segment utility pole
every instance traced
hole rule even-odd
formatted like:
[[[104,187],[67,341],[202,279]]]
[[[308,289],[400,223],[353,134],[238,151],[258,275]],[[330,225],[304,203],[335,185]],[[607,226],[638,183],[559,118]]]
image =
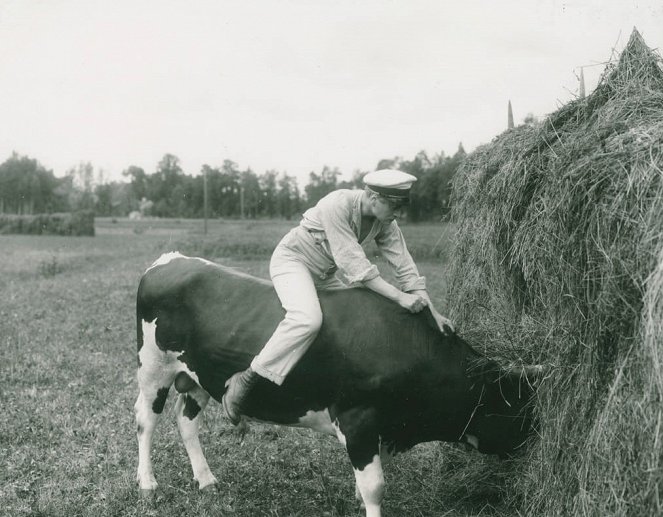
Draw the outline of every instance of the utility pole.
[[[204,234],[207,235],[207,231],[208,227],[207,223],[208,213],[208,200],[207,177],[207,167],[203,167],[203,179],[204,201]]]
[[[242,184],[240,182],[240,205],[241,219],[245,219],[244,206],[244,188]]]

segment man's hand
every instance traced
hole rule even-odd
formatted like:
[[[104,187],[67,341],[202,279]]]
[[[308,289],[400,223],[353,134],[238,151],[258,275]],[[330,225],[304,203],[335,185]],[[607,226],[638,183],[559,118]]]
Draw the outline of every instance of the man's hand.
[[[403,292],[398,299],[399,305],[404,308],[413,313],[417,313],[424,309],[428,305],[428,301],[422,296],[415,294],[411,294]]]
[[[426,305],[428,305],[433,316],[440,330],[444,335],[448,334],[447,330],[445,330],[445,325],[452,333],[456,331],[455,330],[453,323],[447,318],[443,316],[436,310],[431,301],[427,291],[423,290],[418,290],[410,292],[413,295],[422,297],[426,301]]]
[[[432,313],[436,321],[438,326],[445,336],[448,332],[444,330],[446,325],[451,331],[451,332],[455,332],[454,326],[452,322],[447,318],[443,316],[436,311],[432,309]]]

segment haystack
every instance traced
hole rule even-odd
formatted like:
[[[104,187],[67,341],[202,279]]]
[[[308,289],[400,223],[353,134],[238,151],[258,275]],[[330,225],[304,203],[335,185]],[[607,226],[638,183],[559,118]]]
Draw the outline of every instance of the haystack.
[[[507,492],[514,509],[528,515],[663,515],[663,68],[660,56],[649,48],[635,29],[617,63],[607,67],[596,90],[590,96],[570,102],[539,124],[515,127],[473,152],[455,176],[453,217],[458,224],[457,249],[451,263],[449,300],[453,301],[452,315],[464,333],[491,355],[511,360],[552,365],[549,375],[539,386],[537,409],[541,427]]]

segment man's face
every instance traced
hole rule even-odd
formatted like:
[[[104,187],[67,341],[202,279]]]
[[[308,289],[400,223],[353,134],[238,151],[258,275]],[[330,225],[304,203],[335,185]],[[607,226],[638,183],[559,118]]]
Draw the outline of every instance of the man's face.
[[[389,222],[402,217],[405,211],[405,206],[401,201],[388,198],[379,195],[375,195],[371,201],[371,209],[374,216],[382,222]]]

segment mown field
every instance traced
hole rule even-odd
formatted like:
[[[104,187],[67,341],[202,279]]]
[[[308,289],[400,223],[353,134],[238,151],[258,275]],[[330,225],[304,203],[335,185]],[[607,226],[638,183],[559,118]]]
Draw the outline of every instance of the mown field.
[[[202,234],[202,221],[161,221],[97,220],[97,237],[0,236],[0,515],[87,516],[179,516],[183,515],[284,516],[363,516],[354,497],[354,478],[347,458],[337,440],[308,431],[253,423],[243,442],[224,418],[219,404],[209,404],[200,435],[209,463],[220,482],[218,491],[200,493],[193,482],[190,467],[174,421],[172,394],[155,435],[152,457],[159,488],[152,498],[141,498],[135,482],[137,455],[133,408],[137,392],[135,377],[135,293],[140,274],[163,252],[174,250],[201,255],[266,278],[269,253],[294,222],[211,221],[207,237]],[[509,474],[508,465],[452,445],[432,443],[419,446],[394,460],[386,471],[388,489],[384,507],[386,516],[496,515],[505,513],[500,488]],[[439,309],[445,310],[445,265],[453,238],[453,229],[440,224],[404,226],[405,235]]]

